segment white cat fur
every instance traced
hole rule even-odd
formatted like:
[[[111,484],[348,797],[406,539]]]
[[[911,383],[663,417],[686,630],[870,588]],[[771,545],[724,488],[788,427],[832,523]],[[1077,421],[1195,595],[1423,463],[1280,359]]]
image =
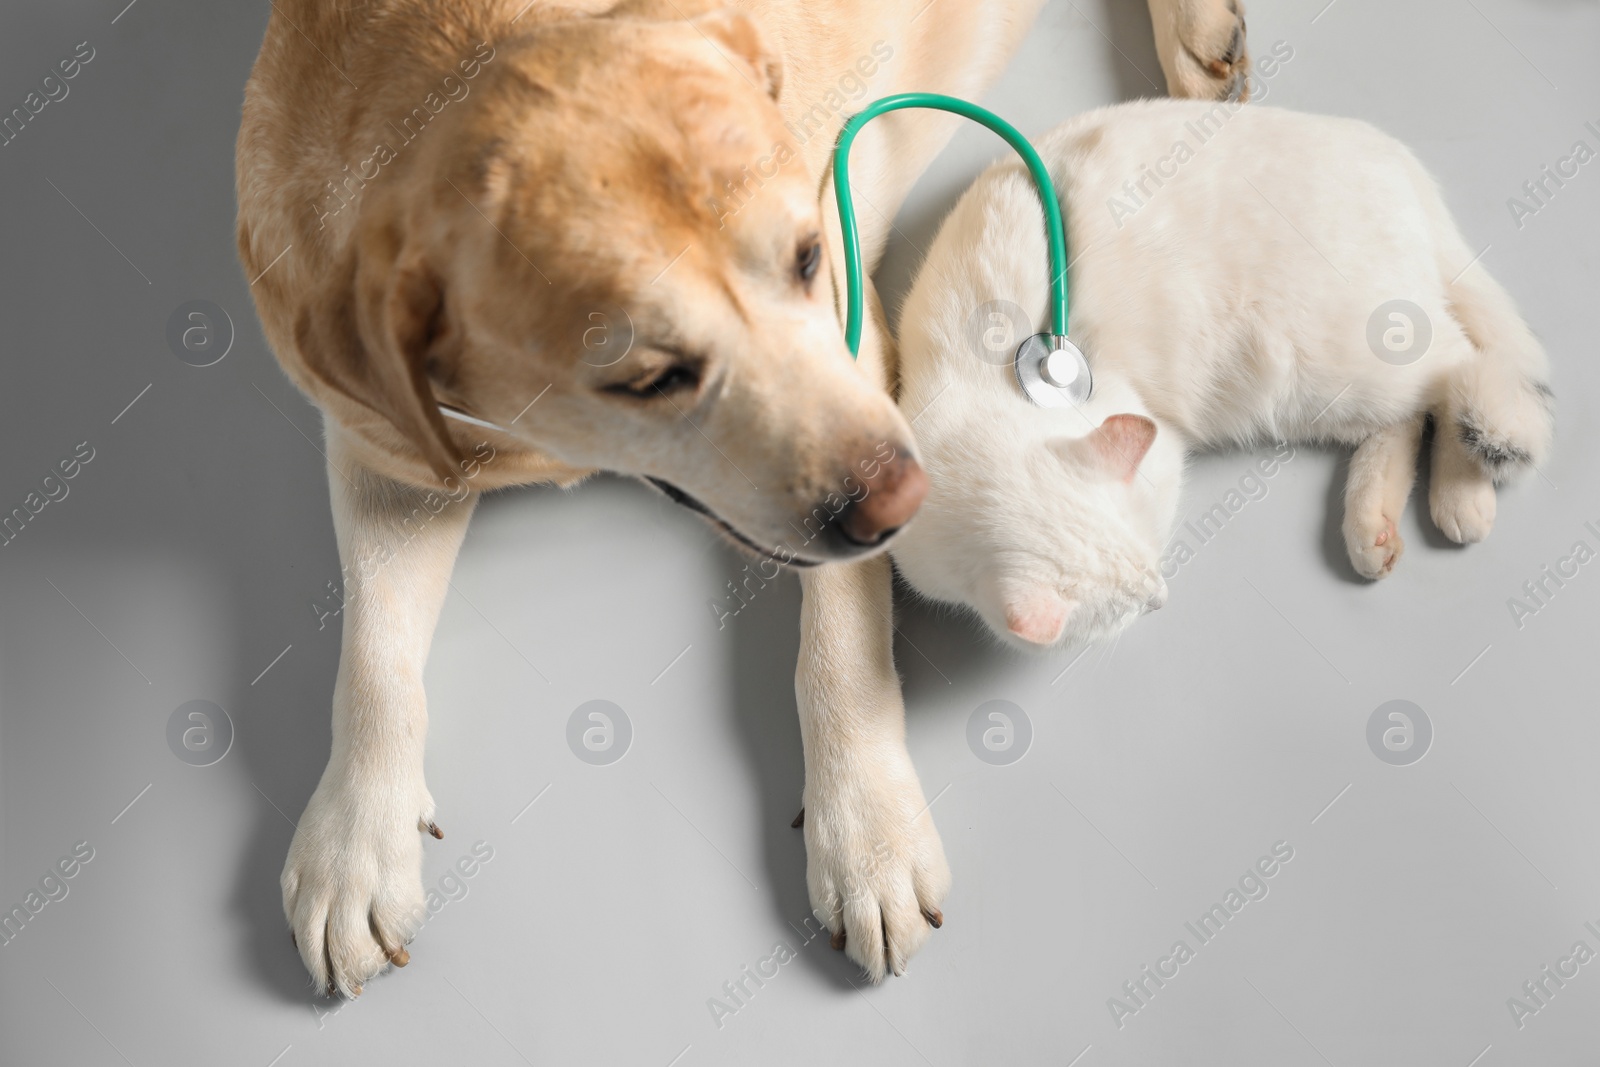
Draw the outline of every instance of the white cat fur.
[[[1095,393],[1082,410],[1035,407],[1020,392],[1008,355],[1027,333],[1048,330],[1048,269],[1040,202],[1021,161],[1006,160],[982,175],[945,220],[904,306],[900,334],[900,403],[913,423],[932,488],[919,516],[895,543],[893,558],[910,584],[929,598],[971,606],[1002,639],[1037,647],[1109,636],[1166,597],[1158,566],[1175,520],[1187,452],[1258,441],[1331,442],[1356,446],[1346,491],[1345,538],[1355,569],[1369,579],[1387,575],[1403,549],[1396,525],[1410,490],[1425,417],[1436,421],[1430,511],[1440,529],[1458,543],[1483,539],[1495,515],[1495,484],[1544,459],[1552,440],[1546,356],[1503,289],[1490,278],[1456,228],[1431,177],[1404,146],[1365,123],[1251,105],[1150,99],[1075,117],[1037,142],[1068,218],[1072,336],[1093,366]],[[1408,299],[1424,311],[1433,337],[1423,357],[1403,366],[1380,359],[1368,341],[1369,322],[1382,304]],[[995,300],[1017,304],[1027,318],[994,350]]]

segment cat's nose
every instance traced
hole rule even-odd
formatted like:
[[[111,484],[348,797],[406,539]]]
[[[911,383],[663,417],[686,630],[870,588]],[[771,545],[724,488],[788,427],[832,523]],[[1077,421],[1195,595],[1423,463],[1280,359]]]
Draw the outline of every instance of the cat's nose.
[[[1046,593],[1027,597],[1020,603],[1008,605],[1005,610],[1007,628],[1010,633],[1033,645],[1046,646],[1054,644],[1061,636],[1072,605],[1058,596]]]

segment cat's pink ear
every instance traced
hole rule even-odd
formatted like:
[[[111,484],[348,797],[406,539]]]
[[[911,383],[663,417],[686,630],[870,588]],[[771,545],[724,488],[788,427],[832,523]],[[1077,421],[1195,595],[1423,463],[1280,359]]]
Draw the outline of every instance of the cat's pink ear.
[[[1049,442],[1050,447],[1064,460],[1083,464],[1107,476],[1129,484],[1156,437],[1157,428],[1154,422],[1145,416],[1125,413],[1108,416],[1098,428],[1081,438],[1056,438]]]

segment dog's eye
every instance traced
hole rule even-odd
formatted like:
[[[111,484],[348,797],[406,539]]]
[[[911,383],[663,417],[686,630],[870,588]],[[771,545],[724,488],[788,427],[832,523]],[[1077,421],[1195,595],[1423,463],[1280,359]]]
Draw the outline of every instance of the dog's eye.
[[[667,365],[659,371],[636,381],[617,383],[604,387],[607,392],[642,399],[649,399],[659,395],[669,394],[699,387],[700,373],[696,367],[683,363]]]
[[[652,380],[648,387],[652,392],[668,393],[683,389],[696,387],[699,382],[699,374],[694,368],[684,365],[672,365]]]
[[[797,253],[796,266],[796,273],[802,282],[809,283],[814,277],[819,266],[822,252],[820,240],[813,238],[800,247]]]

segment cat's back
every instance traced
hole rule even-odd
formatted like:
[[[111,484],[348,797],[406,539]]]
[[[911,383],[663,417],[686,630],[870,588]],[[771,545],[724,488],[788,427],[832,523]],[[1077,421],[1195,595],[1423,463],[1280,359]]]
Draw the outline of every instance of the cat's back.
[[[1403,273],[1429,259],[1428,218],[1438,197],[1430,179],[1406,147],[1363,121],[1247,104],[1161,99],[1126,102],[1075,116],[1034,141],[1057,190],[1067,225],[1074,331],[1090,337],[1111,319],[1161,323],[1199,337],[1217,323],[1236,320],[1246,304],[1287,325],[1305,319],[1302,293],[1333,279],[1326,256],[1367,273]],[[1015,393],[1009,358],[1024,337],[1049,327],[1049,269],[1041,204],[1023,161],[1008,152],[968,189],[945,220],[909,294],[900,319],[902,399],[920,403],[957,385],[968,394],[1001,400]]]
[[[1235,102],[1160,99],[1135,101],[1088,112],[1057,127],[1037,142],[1081,247],[1127,230],[1140,217],[1160,217],[1160,226],[1143,226],[1150,237],[1185,220],[1194,228],[1220,224],[1219,211],[1242,196],[1283,196],[1297,205],[1333,212],[1357,212],[1361,196],[1410,192],[1426,176],[1406,146],[1364,121]]]

